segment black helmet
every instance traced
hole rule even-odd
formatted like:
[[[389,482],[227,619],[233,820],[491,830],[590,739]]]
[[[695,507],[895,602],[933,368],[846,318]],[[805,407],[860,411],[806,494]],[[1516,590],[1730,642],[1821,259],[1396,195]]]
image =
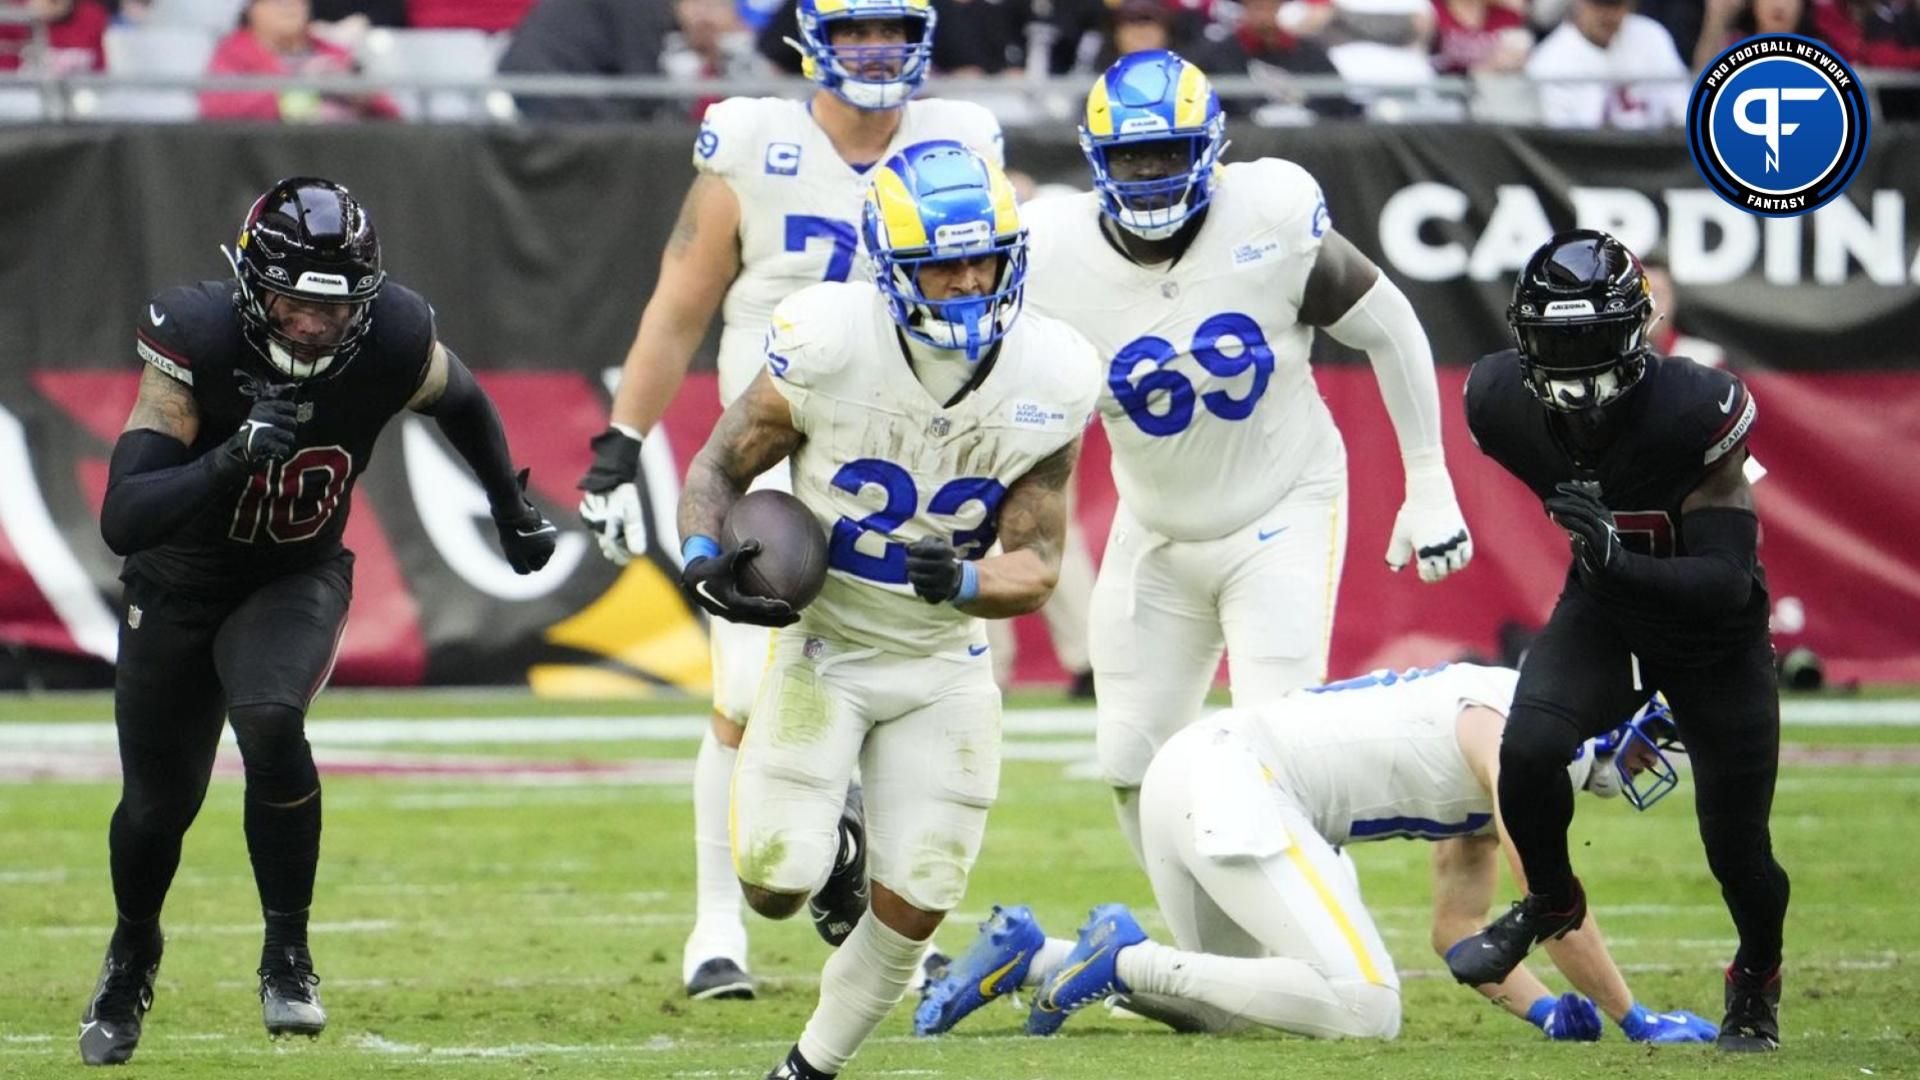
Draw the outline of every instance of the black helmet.
[[[1613,236],[1596,230],[1572,230],[1557,234],[1530,257],[1515,285],[1507,316],[1530,390],[1548,408],[1571,413],[1605,405],[1625,395],[1644,375],[1648,358],[1647,333],[1654,307],[1648,282],[1638,259]]]
[[[238,306],[253,345],[279,370],[298,379],[345,366],[371,326],[369,307],[384,282],[378,239],[368,214],[344,187],[322,178],[298,177],[281,180],[256,200],[247,215],[230,256],[238,285]],[[267,312],[270,293],[310,302],[350,305],[352,313],[339,340],[325,354],[280,332]]]

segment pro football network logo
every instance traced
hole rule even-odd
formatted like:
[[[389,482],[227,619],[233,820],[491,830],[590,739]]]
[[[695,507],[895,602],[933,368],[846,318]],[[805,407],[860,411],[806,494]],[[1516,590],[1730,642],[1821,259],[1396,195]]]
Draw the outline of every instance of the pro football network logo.
[[[1724,51],[1703,72],[1692,93],[1687,114],[1688,145],[1698,171],[1711,189],[1730,203],[1759,216],[1790,217],[1810,212],[1842,194],[1863,160],[1868,146],[1869,112],[1862,87],[1853,70],[1823,42],[1796,34],[1766,34],[1749,38]]]

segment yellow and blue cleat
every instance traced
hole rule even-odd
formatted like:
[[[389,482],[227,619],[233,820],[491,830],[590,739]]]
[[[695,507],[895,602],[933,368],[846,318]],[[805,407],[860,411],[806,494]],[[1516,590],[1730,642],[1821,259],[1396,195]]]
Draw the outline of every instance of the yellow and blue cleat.
[[[1125,904],[1112,903],[1093,908],[1069,957],[1045,976],[1031,1008],[1025,1029],[1029,1035],[1051,1035],[1072,1012],[1118,993],[1131,992],[1117,974],[1117,956],[1122,949],[1147,941],[1147,936]]]
[[[1005,907],[995,906],[988,920],[980,924],[979,933],[967,952],[924,986],[920,1003],[914,1014],[914,1032],[920,1036],[944,1034],[959,1021],[988,1002],[1019,989],[1033,961],[1047,940],[1027,905]]]

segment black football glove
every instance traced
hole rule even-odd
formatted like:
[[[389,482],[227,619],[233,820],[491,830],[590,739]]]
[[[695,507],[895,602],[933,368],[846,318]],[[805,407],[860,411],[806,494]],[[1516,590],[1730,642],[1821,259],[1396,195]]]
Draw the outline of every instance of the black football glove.
[[[739,590],[737,575],[745,563],[762,551],[759,540],[748,540],[731,552],[693,559],[682,570],[680,586],[691,601],[715,617],[736,623],[778,628],[791,625],[799,620],[800,614],[787,601],[746,595]]]
[[[578,508],[580,519],[594,536],[604,556],[617,565],[625,565],[647,548],[647,533],[638,486],[640,441],[615,428],[610,427],[590,441],[595,454],[593,465],[576,485],[584,493]]]
[[[906,574],[916,594],[929,603],[936,604],[948,602],[958,595],[963,581],[962,563],[953,547],[948,541],[935,537],[924,537],[907,547]]]
[[[1616,562],[1622,550],[1612,513],[1600,499],[1598,485],[1589,481],[1569,481],[1555,485],[1556,494],[1544,500],[1544,507],[1555,522],[1569,533],[1575,558],[1581,575],[1588,578],[1603,577]]]
[[[494,521],[506,559],[516,574],[526,575],[539,570],[545,566],[554,552],[557,540],[557,529],[524,495],[530,470],[522,469],[516,479],[522,494],[519,509],[505,516],[495,511]]]
[[[264,464],[285,461],[291,456],[295,447],[295,431],[297,424],[297,405],[294,401],[280,398],[263,398],[256,400],[242,425],[223,445],[224,452],[250,470]]]

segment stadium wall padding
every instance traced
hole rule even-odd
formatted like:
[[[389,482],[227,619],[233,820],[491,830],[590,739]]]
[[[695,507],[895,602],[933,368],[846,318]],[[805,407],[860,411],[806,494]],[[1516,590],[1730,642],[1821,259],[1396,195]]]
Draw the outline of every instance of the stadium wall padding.
[[[1511,273],[1553,227],[1610,227],[1637,248],[1663,247],[1682,293],[1685,330],[1721,344],[1761,404],[1752,447],[1771,474],[1758,488],[1780,647],[1810,645],[1839,679],[1920,681],[1920,577],[1905,541],[1920,532],[1920,505],[1901,482],[1920,458],[1920,130],[1882,127],[1847,200],[1802,219],[1758,220],[1721,201],[1699,183],[1679,135],[1360,125],[1284,131],[1237,129],[1229,160],[1276,154],[1297,160],[1321,180],[1335,225],[1384,267],[1414,300],[1439,356],[1450,459],[1479,553],[1466,575],[1435,587],[1386,573],[1380,558],[1402,483],[1391,431],[1366,364],[1321,340],[1319,384],[1348,438],[1353,516],[1332,661],[1334,674],[1495,650],[1500,626],[1540,622],[1558,590],[1566,544],[1528,495],[1475,452],[1456,411],[1465,363],[1505,342],[1503,311]],[[548,513],[571,524],[573,487],[606,413],[606,369],[621,362],[690,172],[691,129],[368,126],[332,128],[209,126],[0,128],[0,687],[102,684],[115,645],[118,563],[97,535],[106,457],[131,405],[137,373],[131,330],[145,297],[166,285],[224,273],[217,245],[231,242],[250,199],[279,176],[319,173],[349,184],[373,209],[392,274],[433,299],[442,336],[482,373]],[[682,469],[718,412],[709,376],[696,375],[647,453],[652,557],[617,572],[573,529],[545,574],[516,579],[494,553],[483,500],[430,423],[407,417],[390,427],[356,500],[347,539],[359,554],[355,605],[336,681],[366,684],[524,683],[557,693],[700,692],[707,676],[703,627],[673,590],[672,506]],[[1043,184],[1084,185],[1084,166],[1068,132],[1010,137],[1008,160]],[[1104,441],[1096,428],[1080,473],[1080,520],[1097,552],[1114,504]],[[1058,676],[1037,620],[1020,625],[1022,678]]]

